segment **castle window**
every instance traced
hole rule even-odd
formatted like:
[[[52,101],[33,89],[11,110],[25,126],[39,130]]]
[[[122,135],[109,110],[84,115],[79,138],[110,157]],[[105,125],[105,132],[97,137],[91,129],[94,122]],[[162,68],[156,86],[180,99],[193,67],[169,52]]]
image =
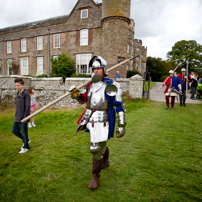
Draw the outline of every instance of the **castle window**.
[[[76,73],[79,74],[90,74],[91,72],[89,66],[89,62],[92,57],[92,54],[77,54],[76,57]]]
[[[8,75],[12,75],[12,59],[8,59],[7,62],[8,71]]]
[[[37,75],[42,75],[43,73],[43,57],[37,57]]]
[[[60,34],[56,34],[54,35],[53,36],[53,48],[60,48]]]
[[[37,50],[43,50],[43,37],[41,36],[42,37],[37,37]]]
[[[26,41],[25,37],[24,39],[21,39],[21,52],[27,52]]]
[[[8,54],[13,52],[12,51],[11,41],[8,41],[7,44],[7,52]]]
[[[88,9],[83,9],[85,10],[81,10],[81,18],[88,18]]]
[[[84,29],[80,31],[80,46],[84,46],[88,45],[88,29]]]
[[[123,57],[118,57],[118,63],[120,63],[124,61],[126,59]]]
[[[29,73],[28,62],[28,58],[21,58],[20,64],[21,68],[21,75],[28,75]]]
[[[0,61],[0,76],[1,74],[1,59]]]
[[[127,48],[127,53],[130,53],[130,47],[128,43]]]
[[[53,59],[57,59],[59,55],[53,55]]]
[[[139,51],[139,48],[137,46],[136,50]]]

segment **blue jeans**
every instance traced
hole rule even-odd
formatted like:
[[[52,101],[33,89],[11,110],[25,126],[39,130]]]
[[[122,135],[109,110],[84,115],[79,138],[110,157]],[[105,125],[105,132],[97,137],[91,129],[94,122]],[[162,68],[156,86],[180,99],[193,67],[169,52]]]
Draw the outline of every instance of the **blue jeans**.
[[[191,93],[191,99],[192,99],[196,98],[194,97],[196,90],[196,88],[195,87],[191,87],[191,91],[192,95]]]
[[[29,142],[28,135],[28,130],[27,123],[15,122],[14,121],[12,129],[12,133],[14,134],[21,139],[22,139],[22,140],[24,144],[23,148],[29,149],[29,147],[28,140]]]

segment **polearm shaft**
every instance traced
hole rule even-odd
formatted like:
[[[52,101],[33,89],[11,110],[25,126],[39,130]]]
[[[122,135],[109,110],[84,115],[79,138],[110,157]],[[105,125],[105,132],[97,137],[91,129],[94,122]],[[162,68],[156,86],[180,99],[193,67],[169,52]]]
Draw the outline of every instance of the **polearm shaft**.
[[[64,98],[70,95],[71,93],[69,92],[67,93],[55,100],[51,102],[45,106],[38,110],[32,114],[21,120],[22,123],[24,123],[29,120],[29,119],[33,117],[39,113],[50,107]],[[132,57],[128,59],[127,59],[124,61],[113,66],[107,70],[108,72],[123,64],[124,64],[129,61],[135,58],[135,57],[139,57],[139,55]],[[77,89],[80,89],[84,87],[92,81],[93,80],[90,80],[78,86]]]
[[[156,91],[157,93],[161,88],[164,84],[165,84],[169,77],[167,77],[165,81],[163,83]],[[182,64],[180,62],[177,67],[173,70],[175,72],[177,68]]]
[[[187,75],[186,84],[186,97],[187,97],[188,83],[188,75],[189,77],[188,72],[188,65],[189,63],[187,59],[186,64],[186,77]]]

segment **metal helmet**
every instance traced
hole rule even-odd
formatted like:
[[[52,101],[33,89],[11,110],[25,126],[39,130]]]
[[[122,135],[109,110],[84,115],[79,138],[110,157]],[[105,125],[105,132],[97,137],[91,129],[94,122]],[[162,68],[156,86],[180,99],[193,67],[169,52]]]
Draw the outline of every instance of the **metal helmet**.
[[[170,69],[169,74],[174,74],[174,72],[175,71],[171,70]]]
[[[186,72],[186,70],[187,69],[183,68],[181,70],[182,73],[183,71]]]
[[[94,68],[103,68],[104,74],[106,76],[108,76],[107,67],[107,62],[100,56],[93,56],[90,61],[89,63],[89,67],[91,67],[93,71]]]

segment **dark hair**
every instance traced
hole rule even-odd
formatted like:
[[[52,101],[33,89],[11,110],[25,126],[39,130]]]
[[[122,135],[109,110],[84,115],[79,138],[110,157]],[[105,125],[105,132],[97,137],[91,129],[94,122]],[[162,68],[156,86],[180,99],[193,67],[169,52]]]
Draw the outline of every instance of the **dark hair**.
[[[19,84],[24,85],[24,80],[21,78],[16,78],[14,82],[17,83],[21,83]]]
[[[29,86],[28,91],[29,94],[33,94],[32,91],[34,88],[35,87],[30,87]]]

